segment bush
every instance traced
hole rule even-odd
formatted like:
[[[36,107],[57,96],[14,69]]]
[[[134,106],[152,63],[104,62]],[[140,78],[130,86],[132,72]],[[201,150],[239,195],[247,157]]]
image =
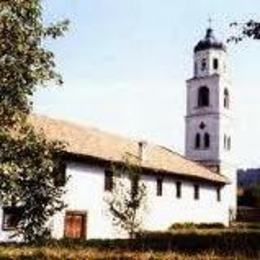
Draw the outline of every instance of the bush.
[[[202,223],[196,224],[191,222],[188,222],[184,223],[175,223],[170,226],[169,230],[190,229],[222,229],[226,227],[221,223]]]

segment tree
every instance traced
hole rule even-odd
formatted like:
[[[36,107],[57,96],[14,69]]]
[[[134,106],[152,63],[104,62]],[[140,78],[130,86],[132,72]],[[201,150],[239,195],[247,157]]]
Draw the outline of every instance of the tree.
[[[230,24],[231,27],[237,29],[237,32],[232,36],[228,39],[228,42],[232,41],[236,43],[240,42],[241,41],[246,38],[250,38],[256,40],[260,40],[260,22],[257,22],[253,20],[249,20],[248,22],[244,23],[239,23],[235,22]]]
[[[47,82],[54,80],[57,84],[62,84],[61,76],[55,71],[54,54],[44,47],[44,41],[48,38],[56,38],[63,35],[68,25],[68,20],[45,27],[43,23],[41,1],[37,0],[0,0],[0,120],[1,124],[0,135],[0,195],[1,205],[20,207],[20,220],[14,235],[22,235],[25,241],[34,242],[45,237],[48,232],[47,223],[50,217],[65,206],[62,200],[63,186],[57,186],[56,178],[63,168],[61,159],[63,144],[55,141],[49,141],[42,133],[36,132],[30,121],[30,116],[33,106],[31,98],[39,87],[45,86]]]
[[[112,221],[115,226],[127,232],[130,238],[134,238],[137,232],[141,230],[143,222],[143,218],[146,208],[146,196],[147,196],[145,184],[140,180],[141,170],[139,166],[131,164],[127,159],[124,164],[120,166],[116,165],[112,166],[111,171],[113,178],[113,180],[110,193],[108,193],[105,199],[108,205],[109,211],[112,217]]]
[[[259,209],[260,205],[260,183],[256,183],[250,186],[245,188],[242,195],[239,196],[239,204],[245,206],[258,207]]]

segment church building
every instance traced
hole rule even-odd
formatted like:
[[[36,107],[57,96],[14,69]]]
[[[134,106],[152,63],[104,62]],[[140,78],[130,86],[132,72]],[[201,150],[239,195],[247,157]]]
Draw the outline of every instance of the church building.
[[[194,50],[194,73],[192,78],[187,81],[187,93],[186,140],[185,157],[168,148],[156,144],[134,140],[105,132],[91,127],[81,126],[64,121],[40,116],[32,116],[31,120],[37,131],[42,131],[51,140],[60,140],[66,144],[64,151],[66,155],[64,174],[70,177],[65,187],[66,193],[63,199],[67,206],[64,210],[56,214],[48,223],[53,237],[59,239],[65,237],[71,238],[92,239],[117,238],[127,237],[125,233],[113,225],[106,202],[104,198],[114,190],[111,184],[112,175],[110,170],[111,164],[124,163],[126,155],[142,168],[142,174],[140,178],[147,188],[147,203],[143,218],[143,229],[153,231],[166,231],[172,224],[189,222],[196,223],[222,223],[228,227],[232,211],[235,215],[236,205],[236,187],[235,168],[232,161],[233,147],[232,109],[233,105],[232,89],[229,77],[227,62],[227,51],[225,45],[215,39],[212,29],[208,29],[205,37],[196,46]],[[3,206],[0,210],[0,241],[9,241],[11,235],[17,224],[17,211],[13,208]]]

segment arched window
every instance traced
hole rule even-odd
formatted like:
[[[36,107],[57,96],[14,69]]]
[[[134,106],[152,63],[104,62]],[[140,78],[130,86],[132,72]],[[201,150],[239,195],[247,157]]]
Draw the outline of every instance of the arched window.
[[[209,91],[208,87],[204,86],[203,86],[199,88],[198,93],[198,106],[200,107],[209,106]]]
[[[229,92],[227,88],[225,88],[224,93],[224,108],[227,108],[228,110],[229,106]]]
[[[206,60],[207,59],[202,59],[201,64],[201,71],[205,71],[206,67],[207,67]]]
[[[204,136],[204,148],[206,148],[206,149],[210,147],[210,135],[207,133],[205,133]]]
[[[195,148],[198,149],[200,148],[201,138],[199,133],[197,133],[195,139]]]

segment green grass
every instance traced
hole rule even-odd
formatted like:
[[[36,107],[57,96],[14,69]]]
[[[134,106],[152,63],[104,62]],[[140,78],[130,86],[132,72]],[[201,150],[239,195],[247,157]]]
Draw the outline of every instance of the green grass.
[[[159,259],[177,259],[183,259],[193,260],[202,259],[259,259],[260,254],[252,256],[245,254],[238,253],[233,252],[232,254],[218,253],[211,251],[204,251],[200,253],[188,253],[182,252],[164,251],[166,252],[148,250],[144,251],[134,250],[112,249],[100,249],[89,247],[82,247],[80,246],[72,248],[68,248],[61,246],[44,246],[40,247],[20,246],[16,246],[0,246],[0,259],[10,260],[12,259],[21,260],[19,259],[30,260],[67,260],[100,259],[98,260],[105,259],[138,259],[142,260]]]
[[[143,234],[135,240],[99,240],[77,241],[66,240],[58,241],[49,241],[43,246],[15,244],[0,244],[0,260],[5,259],[46,260],[54,260],[69,259],[73,260],[94,259],[162,259],[195,259],[260,259],[260,224],[250,224],[236,223],[230,228],[216,227],[204,228],[192,228],[173,230],[166,232],[153,232]]]

